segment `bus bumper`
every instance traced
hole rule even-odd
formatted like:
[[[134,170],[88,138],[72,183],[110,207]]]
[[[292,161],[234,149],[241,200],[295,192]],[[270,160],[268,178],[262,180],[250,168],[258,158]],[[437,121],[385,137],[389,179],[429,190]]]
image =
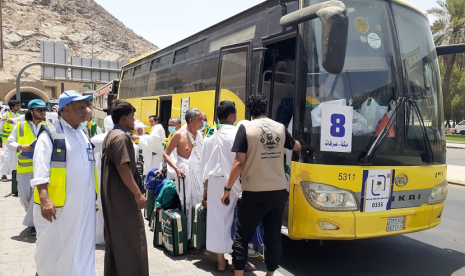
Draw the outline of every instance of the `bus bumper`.
[[[360,239],[378,237],[409,233],[428,229],[437,226],[441,221],[442,213],[444,206],[444,202],[439,204],[431,205],[424,204],[418,207],[395,209],[377,212],[362,212],[358,211],[350,212],[329,212],[319,211],[313,208],[306,200],[300,187],[295,187],[293,198],[294,206],[290,206],[289,227],[289,237],[293,239],[345,240]],[[387,229],[388,218],[404,217],[404,229],[396,231],[388,232]],[[323,230],[320,226],[321,222],[328,222],[340,228],[336,230]]]

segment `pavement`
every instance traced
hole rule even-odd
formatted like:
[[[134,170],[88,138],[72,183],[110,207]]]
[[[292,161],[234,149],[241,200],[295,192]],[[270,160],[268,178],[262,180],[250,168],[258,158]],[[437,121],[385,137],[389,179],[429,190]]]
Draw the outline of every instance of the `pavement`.
[[[450,164],[450,161],[448,160],[447,171],[447,181],[452,184],[461,185],[465,186],[465,163],[463,163],[463,165]],[[455,142],[448,142],[447,141],[446,146],[449,150],[448,151],[460,149],[462,150],[465,149],[465,143]],[[462,153],[457,154],[463,159],[465,156],[465,151],[464,150],[462,155]],[[455,153],[454,151],[454,155],[458,155]],[[448,154],[448,159],[449,159],[449,152]],[[460,151],[455,151],[458,152],[462,152]]]
[[[34,253],[36,238],[29,236],[29,228],[22,225],[25,212],[19,202],[19,198],[11,195],[11,182],[0,182],[0,276],[34,276],[36,272],[35,268]],[[216,254],[206,251],[200,254],[195,255],[191,254],[175,257],[170,256],[163,248],[155,248],[152,246],[153,234],[149,229],[146,222],[146,231],[148,248],[149,266],[150,275],[159,276],[169,276],[173,275],[182,276],[186,276],[225,275],[224,273],[216,272]],[[96,276],[103,276],[104,263],[104,246],[97,246],[95,253]],[[264,262],[258,258],[254,258],[249,260],[258,267],[256,272],[246,274],[261,276],[266,274],[266,268]],[[283,276],[278,270],[274,275]],[[231,264],[231,258],[228,254],[226,257]],[[234,275],[231,273],[227,273],[227,275]]]

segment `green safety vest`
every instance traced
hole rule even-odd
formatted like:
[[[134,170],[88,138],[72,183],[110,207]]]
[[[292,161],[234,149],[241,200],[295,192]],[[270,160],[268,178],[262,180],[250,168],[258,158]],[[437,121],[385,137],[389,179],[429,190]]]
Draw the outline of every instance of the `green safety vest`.
[[[42,130],[46,131],[52,141],[53,146],[51,159],[50,182],[48,186],[48,193],[51,200],[56,207],[63,207],[65,203],[66,197],[66,144],[64,131],[59,121],[53,125],[44,126]],[[94,165],[94,175],[96,198],[98,194],[98,180],[96,167]],[[37,187],[34,190],[34,202],[40,205],[40,198]],[[87,138],[88,136],[84,131]]]
[[[24,121],[25,122],[16,123],[17,133],[17,143],[21,145],[30,145],[36,138],[28,122]],[[17,173],[33,173],[33,160],[21,155],[21,152],[18,152],[18,162],[16,167]],[[41,123],[45,126],[45,121]]]
[[[13,126],[7,122],[4,122],[2,136],[2,142],[5,143],[6,143],[10,134],[13,129]],[[9,112],[3,116],[5,119],[10,119],[14,118],[11,112]]]

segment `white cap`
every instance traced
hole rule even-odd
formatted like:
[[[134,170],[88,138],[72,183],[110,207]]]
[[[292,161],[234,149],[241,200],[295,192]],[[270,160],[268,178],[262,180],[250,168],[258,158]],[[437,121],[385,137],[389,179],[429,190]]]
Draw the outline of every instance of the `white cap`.
[[[144,129],[144,130],[149,127],[145,125],[141,122],[140,121],[136,121],[134,126],[134,130],[135,128],[136,130],[140,128]]]

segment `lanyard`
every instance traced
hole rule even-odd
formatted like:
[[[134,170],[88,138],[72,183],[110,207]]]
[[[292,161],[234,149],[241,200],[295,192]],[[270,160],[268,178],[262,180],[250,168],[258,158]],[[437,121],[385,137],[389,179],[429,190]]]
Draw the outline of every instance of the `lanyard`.
[[[115,127],[114,125],[113,130],[115,129],[119,129],[126,133],[126,129],[125,131],[122,127],[116,126]]]

